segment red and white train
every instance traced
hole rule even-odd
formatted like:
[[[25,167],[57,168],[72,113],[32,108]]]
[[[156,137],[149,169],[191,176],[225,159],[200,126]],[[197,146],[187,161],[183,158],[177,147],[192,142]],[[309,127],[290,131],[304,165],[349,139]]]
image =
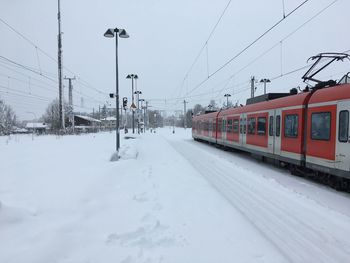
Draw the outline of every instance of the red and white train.
[[[200,140],[223,146],[245,151],[288,165],[294,173],[301,172],[311,174],[325,181],[329,184],[339,189],[350,189],[350,148],[349,125],[350,97],[350,77],[348,73],[337,83],[333,81],[321,82],[312,78],[319,70],[308,77],[315,65],[303,76],[304,80],[313,80],[318,82],[317,86],[299,93],[294,89],[292,93],[267,94],[248,100],[246,106],[229,108],[196,116],[192,118],[192,135],[195,140]],[[320,59],[334,57],[337,61],[348,55],[326,53],[313,57],[318,63]]]

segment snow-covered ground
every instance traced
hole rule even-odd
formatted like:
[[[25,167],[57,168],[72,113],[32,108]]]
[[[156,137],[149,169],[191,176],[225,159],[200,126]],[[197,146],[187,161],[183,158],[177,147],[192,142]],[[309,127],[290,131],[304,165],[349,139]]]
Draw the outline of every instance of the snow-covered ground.
[[[66,263],[95,262],[147,263],[174,262],[214,262],[350,262],[350,196],[287,174],[287,172],[259,162],[242,154],[227,152],[202,143],[195,142],[191,139],[190,130],[177,129],[174,135],[168,127],[154,133],[137,136],[133,139],[122,139],[121,160],[114,162],[109,161],[115,146],[115,133],[105,133],[62,137],[50,136],[39,136],[32,140],[30,136],[0,137],[0,262],[33,263],[61,262]]]

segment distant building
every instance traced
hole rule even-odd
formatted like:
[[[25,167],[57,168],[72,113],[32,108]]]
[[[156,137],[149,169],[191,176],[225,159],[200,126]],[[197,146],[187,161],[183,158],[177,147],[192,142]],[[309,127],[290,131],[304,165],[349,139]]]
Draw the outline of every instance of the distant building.
[[[101,121],[97,119],[87,116],[78,115],[74,115],[74,125],[75,131],[86,132],[95,132],[99,130],[101,123]]]
[[[37,123],[27,123],[25,128],[27,128],[25,129],[29,131],[27,132],[33,133],[34,130],[34,133],[41,134],[45,134],[48,128],[47,124],[45,123],[39,122],[35,122]]]
[[[29,133],[28,129],[16,127],[13,127],[12,129],[12,133],[17,134],[22,134]]]

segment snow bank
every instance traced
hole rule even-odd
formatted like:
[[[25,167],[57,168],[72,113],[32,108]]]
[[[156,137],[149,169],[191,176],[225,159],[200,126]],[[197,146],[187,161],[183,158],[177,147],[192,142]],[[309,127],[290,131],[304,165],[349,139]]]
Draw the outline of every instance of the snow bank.
[[[118,157],[117,152],[113,153],[110,159],[111,162],[116,161],[121,159],[122,160],[137,159],[138,153],[137,146],[136,148],[136,143],[132,141],[131,141],[126,144],[123,144],[119,150],[119,155]],[[124,139],[129,140],[133,140],[141,138],[138,136],[133,136],[129,135],[131,136],[125,136]]]

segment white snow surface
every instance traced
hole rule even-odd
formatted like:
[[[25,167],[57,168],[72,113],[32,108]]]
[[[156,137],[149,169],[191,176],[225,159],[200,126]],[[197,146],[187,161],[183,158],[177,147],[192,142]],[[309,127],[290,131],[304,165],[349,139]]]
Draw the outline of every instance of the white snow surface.
[[[190,130],[176,129],[176,133],[172,134],[172,128],[163,128],[152,134],[146,134],[126,139],[122,135],[119,161],[109,162],[114,152],[115,136],[114,132],[73,136],[37,136],[33,141],[30,135],[18,135],[10,137],[0,137],[0,263],[38,263],[59,262],[65,263],[100,262],[140,263],[191,262],[210,263],[247,262],[350,262],[350,196],[290,175],[285,171],[257,161],[244,154],[227,152],[209,145],[191,140]]]

